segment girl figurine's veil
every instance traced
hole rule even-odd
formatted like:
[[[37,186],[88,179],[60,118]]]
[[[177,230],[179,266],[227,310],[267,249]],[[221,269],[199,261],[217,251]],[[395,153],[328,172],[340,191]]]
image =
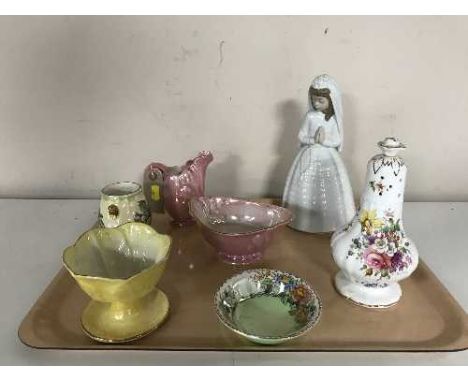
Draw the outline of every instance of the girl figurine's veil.
[[[327,88],[330,92],[330,97],[333,105],[334,111],[334,116],[337,126],[341,142],[338,147],[338,151],[341,151],[343,143],[342,111],[341,92],[336,82],[333,78],[326,74],[323,74],[316,77],[312,82],[311,87],[318,89],[322,89]],[[309,110],[313,108],[310,97],[309,95]]]

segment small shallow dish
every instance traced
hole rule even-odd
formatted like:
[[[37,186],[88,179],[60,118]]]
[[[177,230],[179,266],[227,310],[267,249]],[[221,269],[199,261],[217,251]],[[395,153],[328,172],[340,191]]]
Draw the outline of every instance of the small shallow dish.
[[[190,213],[197,221],[205,238],[215,249],[222,260],[230,264],[251,264],[263,258],[264,252],[277,230],[292,221],[292,214],[288,209],[271,204],[260,203],[226,197],[198,197],[190,200]]]
[[[278,344],[301,336],[317,324],[321,313],[321,301],[317,294],[307,282],[291,274],[277,270],[265,269],[253,269],[238,274],[229,279],[220,287],[215,295],[215,305],[217,316],[223,324],[234,332],[253,342],[266,345]]]
[[[89,230],[79,237],[75,244],[65,249],[63,256],[64,266],[91,300],[81,315],[81,326],[85,333],[96,341],[112,343],[127,342],[140,338],[154,330],[165,320],[169,310],[169,302],[166,296],[156,285],[164,272],[169,254],[171,240],[169,236],[160,234],[147,224],[136,222],[130,222],[115,228],[100,228]]]

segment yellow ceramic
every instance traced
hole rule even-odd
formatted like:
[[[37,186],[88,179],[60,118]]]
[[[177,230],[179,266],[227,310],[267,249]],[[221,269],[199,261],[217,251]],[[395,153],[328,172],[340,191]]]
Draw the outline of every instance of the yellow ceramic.
[[[66,268],[92,300],[83,311],[81,318],[82,329],[92,338],[101,342],[127,342],[141,337],[156,329],[168,315],[169,303],[165,294],[160,290],[156,286],[164,271],[169,254],[171,240],[169,236],[160,234],[145,223],[131,222],[116,228],[98,228],[90,230],[81,235],[74,245],[64,250],[63,261]]]

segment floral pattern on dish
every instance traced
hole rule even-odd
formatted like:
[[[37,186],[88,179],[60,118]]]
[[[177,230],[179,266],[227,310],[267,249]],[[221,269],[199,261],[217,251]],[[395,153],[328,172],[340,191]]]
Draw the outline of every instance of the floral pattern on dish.
[[[303,324],[308,322],[315,315],[318,308],[317,298],[313,290],[302,280],[292,275],[280,271],[267,269],[258,269],[255,273],[251,273],[249,277],[257,286],[255,292],[241,296],[233,286],[226,288],[221,294],[222,308],[226,313],[232,314],[238,302],[261,295],[273,295],[280,298],[281,302],[290,307],[289,314],[295,318],[296,322]]]
[[[273,270],[266,269],[261,272],[254,274],[253,279],[260,283],[261,289],[260,294],[273,294],[281,298],[282,303],[289,306],[290,308],[289,314],[293,316],[298,323],[305,323],[314,315],[316,307],[313,300],[314,295],[311,289],[301,280],[289,274]]]

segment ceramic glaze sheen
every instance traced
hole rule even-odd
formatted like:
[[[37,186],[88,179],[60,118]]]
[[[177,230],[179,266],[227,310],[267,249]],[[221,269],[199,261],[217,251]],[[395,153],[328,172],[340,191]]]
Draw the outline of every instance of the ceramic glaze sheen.
[[[226,197],[198,197],[190,200],[190,212],[198,222],[204,237],[216,250],[218,256],[225,262],[232,264],[251,264],[263,258],[265,250],[280,227],[289,223],[292,218],[291,212],[284,208],[270,204],[254,202]]]
[[[160,234],[147,224],[136,222],[130,222],[115,228],[98,228],[87,231],[78,238],[74,245],[66,248],[63,254],[63,263],[65,267],[81,288],[91,299],[81,315],[81,327],[87,335],[97,341],[111,343],[129,342],[142,337],[159,327],[167,316],[169,311],[169,302],[167,296],[156,287],[165,269],[169,255],[171,240],[170,236]]]
[[[147,168],[154,178],[159,171],[162,175],[162,192],[164,207],[168,214],[172,217],[175,224],[182,226],[195,222],[189,212],[189,202],[191,198],[204,196],[206,168],[213,160],[213,156],[211,152],[207,151],[202,151],[195,158],[188,161],[182,166],[175,166],[169,167],[161,163],[151,163]]]
[[[234,332],[254,342],[266,345],[278,344],[301,336],[317,324],[321,313],[321,305],[320,298],[307,282],[289,273],[270,269],[251,269],[235,275],[229,279],[220,287],[215,295],[215,305],[217,314],[222,323]]]
[[[329,75],[321,75],[314,79],[309,90],[309,110],[306,115],[298,136],[301,146],[288,174],[283,195],[283,205],[294,213],[294,218],[290,225],[294,229],[311,233],[332,232],[347,224],[353,217],[355,213],[355,208],[351,186],[345,166],[339,153],[343,144],[341,93],[335,81]]]
[[[151,224],[151,214],[141,187],[138,183],[130,182],[117,182],[105,186],[101,191],[101,195],[99,215],[99,223],[101,227],[114,228],[129,222],[139,222]]]
[[[368,163],[365,187],[361,200],[361,205],[355,217],[349,225],[334,234],[331,241],[333,257],[340,269],[335,278],[335,286],[341,294],[356,303],[368,307],[387,307],[397,303],[401,296],[401,288],[397,282],[407,277],[414,271],[418,263],[418,253],[416,247],[406,234],[403,227],[402,216],[402,211],[407,168],[402,158],[398,156],[398,152],[405,149],[404,145],[395,138],[387,138],[378,144],[384,153],[372,157]]]

